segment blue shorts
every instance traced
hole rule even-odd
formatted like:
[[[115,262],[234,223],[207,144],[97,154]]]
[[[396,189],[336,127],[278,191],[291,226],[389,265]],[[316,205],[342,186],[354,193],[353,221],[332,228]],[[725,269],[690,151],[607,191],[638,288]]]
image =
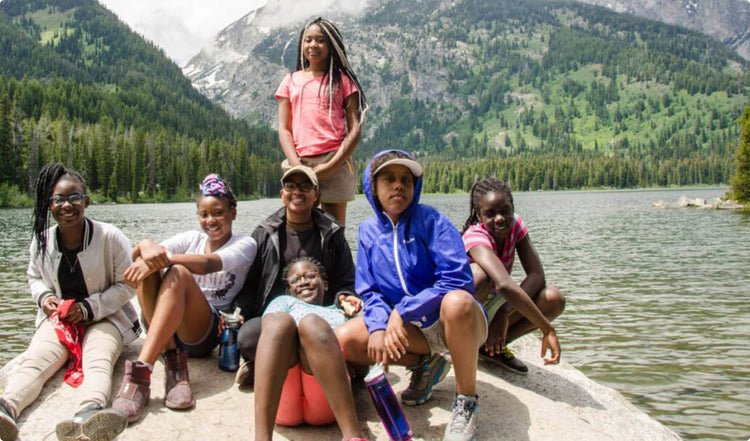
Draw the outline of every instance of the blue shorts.
[[[190,357],[204,357],[210,355],[220,342],[220,337],[218,333],[219,325],[219,314],[212,306],[211,309],[212,315],[212,319],[211,323],[203,337],[195,343],[187,343],[181,340],[175,332],[174,339],[176,344],[187,352]]]

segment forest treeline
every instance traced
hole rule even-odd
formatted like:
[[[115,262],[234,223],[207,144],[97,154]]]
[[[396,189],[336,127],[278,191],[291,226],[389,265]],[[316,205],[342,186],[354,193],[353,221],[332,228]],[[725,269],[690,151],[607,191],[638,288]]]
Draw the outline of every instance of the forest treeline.
[[[280,172],[279,158],[258,157],[255,146],[267,146],[276,142],[274,133],[267,129],[248,130],[249,137],[237,136],[232,140],[220,138],[211,140],[193,138],[164,128],[150,130],[115,123],[111,117],[103,115],[94,123],[67,118],[64,112],[58,112],[55,117],[45,109],[38,118],[28,114],[20,103],[24,82],[16,83],[11,79],[17,94],[2,93],[4,84],[0,81],[0,157],[5,158],[0,163],[0,183],[17,187],[20,192],[31,195],[37,173],[49,161],[61,162],[81,172],[87,179],[90,191],[96,193],[98,199],[116,201],[165,201],[184,200],[196,193],[197,184],[203,176],[211,172],[217,172],[227,179],[237,194],[246,198],[278,194]]]
[[[360,173],[372,153],[395,146],[410,151],[426,165],[425,190],[429,192],[467,191],[475,179],[491,175],[508,181],[516,190],[546,190],[728,184],[735,169],[733,159],[740,134],[737,122],[746,104],[750,78],[744,61],[704,35],[567,1],[462,0],[443,10],[436,0],[425,0],[423,11],[414,11],[412,1],[394,0],[382,3],[362,20],[367,35],[346,34],[357,50],[369,49],[388,57],[383,64],[363,52],[353,58],[373,105],[365,123],[365,136],[355,154]],[[159,48],[135,34],[94,0],[3,0],[0,4],[0,153],[0,206],[27,203],[37,171],[48,161],[60,161],[84,174],[97,201],[184,201],[196,193],[196,184],[205,173],[219,172],[242,198],[277,196],[282,155],[275,132],[266,126],[250,126],[200,95]],[[269,50],[275,50],[287,40],[277,38]],[[396,48],[388,45],[391,38],[403,43]],[[366,38],[367,46],[357,46],[359,38]],[[396,93],[382,101],[380,94]]]

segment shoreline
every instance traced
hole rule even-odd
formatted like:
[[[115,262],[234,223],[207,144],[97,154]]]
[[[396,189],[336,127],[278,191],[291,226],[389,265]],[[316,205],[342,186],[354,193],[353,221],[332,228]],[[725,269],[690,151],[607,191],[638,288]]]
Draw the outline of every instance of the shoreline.
[[[477,381],[480,404],[477,439],[517,441],[551,440],[562,441],[679,441],[680,436],[637,408],[618,392],[595,382],[563,360],[558,366],[544,366],[538,355],[540,342],[535,336],[526,336],[510,344],[517,356],[530,366],[529,376],[519,376],[480,360]],[[123,441],[151,439],[182,441],[245,438],[253,434],[253,390],[238,388],[233,382],[234,374],[219,371],[215,356],[189,360],[190,375],[197,403],[194,409],[187,411],[172,411],[163,406],[164,386],[164,371],[161,361],[157,361],[152,378],[151,401],[142,420],[129,426],[117,439]],[[56,423],[75,411],[76,390],[62,383],[62,369],[44,387],[39,397],[19,418],[19,441],[53,440]],[[455,390],[455,379],[452,370],[444,381],[435,386],[433,397],[426,405],[403,408],[415,436],[415,440],[440,440],[450,414],[450,406]],[[365,436],[371,441],[388,440],[365,387],[355,381],[354,394],[360,423]],[[338,427],[334,425],[320,427],[304,426],[289,428],[277,426],[274,439],[320,441],[341,439]],[[118,390],[125,359],[135,357],[143,342],[141,338],[124,349],[114,373],[113,396]],[[393,367],[387,376],[397,394],[408,386],[408,375],[403,367]],[[0,387],[4,387],[17,357],[0,370]]]

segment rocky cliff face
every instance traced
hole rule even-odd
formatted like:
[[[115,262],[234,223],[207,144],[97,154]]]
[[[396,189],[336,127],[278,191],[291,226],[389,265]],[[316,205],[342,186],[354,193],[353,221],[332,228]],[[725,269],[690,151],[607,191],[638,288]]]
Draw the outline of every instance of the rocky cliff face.
[[[306,19],[319,13],[340,22],[350,20],[364,8],[364,1],[357,0],[339,4],[337,0],[318,2],[315,6],[304,5],[300,8],[299,2],[291,0],[270,0],[221,31],[210,46],[204,48],[183,67],[183,72],[193,83],[196,88],[213,101],[221,105],[236,116],[247,116],[254,120],[269,121],[268,108],[274,105],[273,94],[280,80],[289,70],[296,54],[298,32]]]
[[[472,20],[461,22],[453,20],[473,7],[460,0],[416,0],[412,2],[397,0],[327,0],[313,6],[306,6],[295,0],[268,0],[264,5],[238,20],[220,32],[210,46],[205,48],[188,62],[183,71],[197,89],[234,115],[275,125],[276,102],[272,96],[281,78],[293,67],[299,28],[312,16],[323,15],[335,21],[343,31],[352,62],[358,69],[370,102],[376,108],[385,109],[393,100],[405,95],[430,102],[450,104],[463,111],[476,104],[458,91],[462,74],[449,66],[477,67],[481,57],[474,46],[491,32],[506,35],[503,46],[517,49],[523,55],[538,61],[544,56],[547,44],[543,37],[539,42],[537,32],[549,32],[549,26],[538,24],[549,20],[548,11],[554,11],[556,3],[562,9],[567,2],[539,2],[517,5],[503,1],[482,7],[513,10],[504,24],[502,19],[490,29],[457,29],[462,26],[472,26]],[[664,21],[698,29],[735,48],[750,59],[750,1],[740,0],[583,0],[588,3],[605,6],[616,11]],[[561,24],[566,13],[553,12]],[[442,115],[451,119],[458,115]],[[471,4],[486,3],[478,0]]]
[[[738,52],[744,58],[750,61],[750,2],[746,0],[578,0],[585,3],[606,7],[617,11],[681,26],[702,32],[720,41]]]

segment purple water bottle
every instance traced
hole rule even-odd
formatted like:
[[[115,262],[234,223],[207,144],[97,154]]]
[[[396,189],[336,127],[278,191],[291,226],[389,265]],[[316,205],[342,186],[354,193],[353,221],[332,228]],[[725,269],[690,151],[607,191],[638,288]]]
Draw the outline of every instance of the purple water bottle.
[[[387,432],[390,439],[394,441],[407,441],[412,440],[412,432],[400,405],[397,397],[390,385],[386,377],[382,364],[376,364],[369,371],[364,380],[372,398],[377,412]]]

